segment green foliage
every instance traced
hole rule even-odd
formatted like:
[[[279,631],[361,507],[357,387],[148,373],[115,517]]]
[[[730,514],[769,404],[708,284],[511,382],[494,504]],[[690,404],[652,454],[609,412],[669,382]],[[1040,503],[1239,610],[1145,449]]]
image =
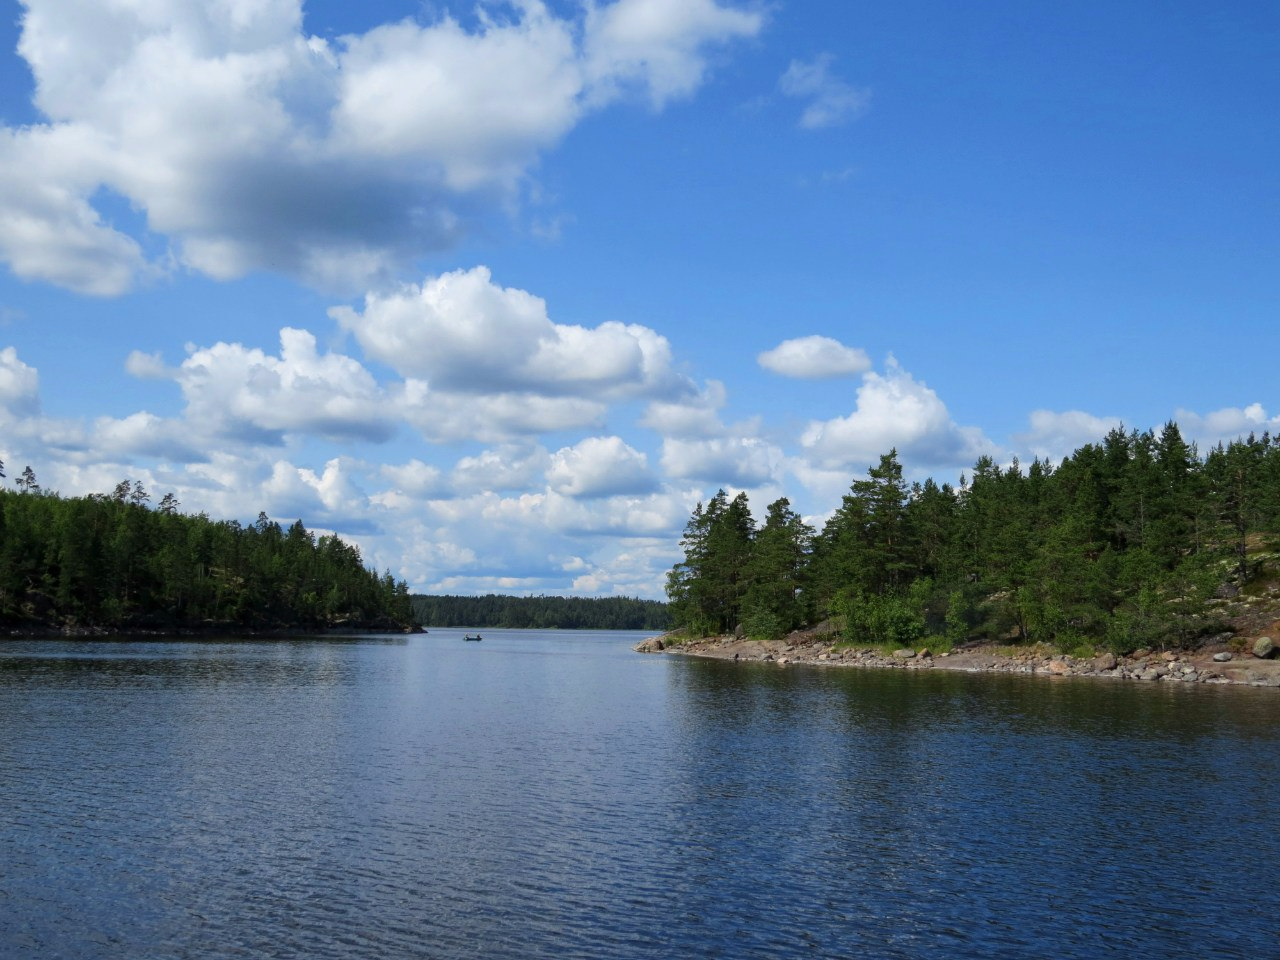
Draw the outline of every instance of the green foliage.
[[[1087,650],[1102,642],[1115,650],[1188,645],[1220,626],[1211,614],[1209,599],[1227,577],[1246,590],[1259,574],[1261,552],[1280,539],[1280,444],[1265,433],[1218,446],[1202,458],[1171,422],[1156,433],[1113,429],[1099,443],[1086,444],[1056,466],[1042,460],[1002,467],[983,456],[957,490],[930,480],[907,487],[894,450],[852,483],[840,506],[816,535],[799,521],[784,498],[771,505],[765,525],[756,532],[742,494],[730,502],[724,491],[695,510],[682,541],[686,557],[667,578],[673,621],[708,632],[727,632],[740,622],[749,635],[765,636],[832,617],[856,640],[905,644],[931,632],[957,644],[969,637],[1051,644],[1061,650]]]
[[[909,598],[890,594],[870,595],[851,591],[839,594],[833,605],[835,614],[845,620],[844,636],[851,641],[900,647],[910,646],[926,634],[923,613]]]
[[[671,626],[671,619],[667,605],[658,601],[624,597],[588,598],[549,596],[521,597],[490,594],[484,596],[414,595],[411,599],[415,619],[425,626],[442,626],[492,627],[511,629],[601,629],[665,631]]]
[[[969,631],[969,607],[961,590],[954,590],[949,594],[945,620],[945,640],[952,645],[962,643],[967,639]]]
[[[787,631],[781,618],[766,602],[761,601],[749,606],[744,612],[742,620],[743,633],[750,639],[757,640],[776,640],[784,636]]]
[[[364,568],[358,549],[331,535],[315,539],[298,521],[285,533],[264,515],[252,526],[177,513],[177,501],[168,495],[156,511],[147,507],[150,498],[140,484],[123,481],[112,494],[69,499],[40,491],[32,476],[18,481],[19,492],[0,491],[0,624],[31,627],[72,626],[166,629],[213,625],[252,629],[310,628],[343,625],[401,629],[413,623],[406,585]]]

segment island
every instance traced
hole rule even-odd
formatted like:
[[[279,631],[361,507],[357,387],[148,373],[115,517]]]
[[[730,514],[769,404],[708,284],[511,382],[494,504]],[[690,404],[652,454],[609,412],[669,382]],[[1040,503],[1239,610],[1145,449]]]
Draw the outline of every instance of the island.
[[[764,523],[757,526],[745,492],[731,498],[723,489],[693,511],[680,544],[684,555],[668,574],[667,589],[675,630],[645,647],[743,659],[1018,671],[1273,684],[1280,626],[1280,442],[1266,433],[1220,444],[1202,455],[1171,421],[1160,432],[1114,429],[1099,442],[1085,445],[1057,464],[1036,458],[1025,470],[1016,458],[1003,467],[984,455],[956,487],[930,479],[907,483],[895,449],[880,457],[818,530],[798,515],[785,496],[768,505]]]
[[[316,537],[298,520],[286,529],[263,513],[250,525],[181,513],[176,498],[167,494],[154,509],[142,484],[125,480],[110,494],[67,498],[21,481],[17,490],[0,490],[0,630],[10,635],[66,634],[181,633],[403,632],[417,629],[406,584],[364,566],[359,549],[333,534]]]

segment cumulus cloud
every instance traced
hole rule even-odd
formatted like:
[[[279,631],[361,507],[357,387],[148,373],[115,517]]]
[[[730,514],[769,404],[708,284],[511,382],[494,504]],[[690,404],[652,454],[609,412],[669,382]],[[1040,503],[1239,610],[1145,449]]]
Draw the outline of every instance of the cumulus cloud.
[[[860,470],[878,461],[879,456],[896,448],[901,457],[919,467],[969,466],[979,455],[995,453],[995,446],[976,428],[957,425],[934,390],[913,377],[890,358],[884,373],[867,372],[857,392],[856,407],[849,415],[831,420],[810,422],[801,437],[801,447],[812,466],[825,470],[850,469]]]
[[[630,86],[645,90],[655,110],[672,98],[688,96],[701,84],[707,67],[701,48],[710,43],[755,36],[764,24],[760,12],[734,9],[710,0],[621,0],[608,6],[589,6],[586,24],[585,60],[592,101],[605,102]]]
[[[657,486],[656,478],[649,472],[646,456],[615,436],[588,438],[574,446],[562,448],[553,455],[546,476],[548,486],[556,492],[570,497],[591,498],[653,492]]]
[[[147,262],[140,245],[132,238],[114,229],[91,204],[90,197],[102,181],[92,170],[109,166],[107,144],[98,132],[79,126],[0,129],[0,255],[18,278],[47,281],[83,294],[109,296],[126,292],[138,278],[156,273],[160,268]]]
[[[783,453],[777,446],[755,437],[722,437],[710,439],[689,439],[667,438],[663,443],[661,462],[665,472],[673,478],[701,480],[713,485],[743,488],[756,487],[778,482],[785,459]]]
[[[402,465],[383,465],[380,469],[380,474],[393,485],[391,493],[416,499],[436,496],[447,495],[450,488],[444,480],[442,471],[437,467],[425,463],[417,459],[413,459]]]
[[[47,122],[0,132],[0,255],[17,275],[100,295],[118,294],[174,262],[222,280],[260,269],[277,270],[321,285],[348,285],[391,276],[415,257],[453,244],[474,218],[511,199],[533,163],[588,113],[635,89],[655,107],[692,92],[704,78],[710,48],[760,31],[761,16],[710,0],[620,0],[565,19],[535,0],[487,9],[470,30],[446,14],[427,24],[404,20],[330,42],[304,33],[301,0],[156,0],[146,3],[103,3],[98,0],[26,0],[19,49],[35,77],[35,103]],[[104,189],[120,196],[145,217],[145,229],[166,249],[149,257],[136,235],[106,220],[94,200]]]
[[[354,359],[335,353],[319,354],[314,336],[306,330],[283,328],[280,333],[281,352],[278,357],[238,344],[221,342],[205,348],[190,348],[189,356],[175,371],[167,371],[154,357],[133,353],[127,365],[131,372],[146,376],[167,375],[178,383],[185,399],[187,420],[212,435],[259,443],[280,443],[285,433],[301,432],[337,439],[387,440],[394,428],[384,393],[367,370]]]
[[[832,54],[824,53],[809,61],[793,60],[778,82],[783,95],[807,101],[799,122],[801,128],[811,130],[843,124],[862,115],[870,101],[870,91],[864,88],[856,88],[831,73],[831,66],[834,61]]]
[[[546,396],[621,398],[685,388],[688,384],[671,371],[671,351],[666,339],[647,327],[608,322],[591,329],[551,322],[544,301],[528,292],[495,284],[487,267],[447,273],[387,295],[367,294],[362,313],[346,306],[333,309],[330,315],[354,335],[367,355],[386,363],[403,376],[424,378],[432,388],[458,393],[529,392]]]
[[[11,419],[34,416],[39,413],[39,377],[36,369],[25,364],[19,357],[14,347],[0,348],[0,413]]]
[[[1259,435],[1269,431],[1273,436],[1280,435],[1280,415],[1270,416],[1260,403],[1254,403],[1242,408],[1233,407],[1223,408],[1204,415],[1179,408],[1174,418],[1185,438],[1196,442],[1202,451],[1221,442],[1225,443],[1251,434]]]
[[[426,381],[411,379],[390,392],[395,394],[398,411],[427,441],[442,443],[470,441],[497,442],[546,433],[582,428],[595,428],[602,425],[607,407],[603,402],[574,397],[548,397],[526,392],[510,392],[487,395],[461,394],[432,390]]]
[[[1030,430],[1012,437],[1021,449],[1037,458],[1046,458],[1053,462],[1059,461],[1084,445],[1101,441],[1108,432],[1121,426],[1121,420],[1116,417],[1100,417],[1080,411],[1055,412],[1046,410],[1035,410],[1029,416]]]
[[[164,419],[144,411],[120,419],[105,417],[96,419],[92,435],[92,445],[95,455],[122,461],[137,457],[150,457],[177,463],[192,463],[208,460],[208,454],[200,445],[192,442],[189,426],[180,421]]]
[[[758,355],[758,363],[764,368],[780,375],[802,379],[832,379],[857,375],[869,369],[872,363],[865,352],[859,349],[847,347],[834,339],[822,336],[808,336],[784,341],[776,347]]]
[[[725,429],[718,413],[726,403],[727,394],[723,382],[708,381],[703,391],[671,401],[655,400],[649,404],[641,420],[641,425],[649,428],[664,436],[686,438],[708,438],[721,435]]]
[[[271,475],[261,487],[261,493],[270,505],[269,515],[282,518],[311,517],[313,523],[332,523],[336,519],[348,528],[369,528],[369,524],[356,521],[366,510],[366,498],[357,484],[346,458],[333,458],[326,462],[323,470],[319,472],[281,460],[273,464]]]
[[[508,444],[497,448],[484,451],[478,455],[462,458],[452,471],[451,478],[454,489],[463,494],[480,490],[491,491],[526,491],[541,487],[544,474],[550,461],[546,451],[539,446]]]

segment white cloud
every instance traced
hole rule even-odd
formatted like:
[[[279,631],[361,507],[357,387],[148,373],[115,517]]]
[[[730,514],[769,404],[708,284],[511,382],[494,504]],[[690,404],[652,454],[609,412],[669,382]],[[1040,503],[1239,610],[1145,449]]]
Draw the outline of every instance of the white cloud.
[[[861,115],[870,103],[870,91],[864,88],[856,88],[831,73],[830,68],[834,60],[832,54],[824,53],[809,61],[792,60],[779,82],[779,86],[784,95],[808,101],[802,113],[799,124],[804,129],[816,129],[843,124]]]
[[[461,495],[476,491],[526,491],[541,487],[544,474],[550,462],[547,452],[539,446],[507,444],[495,449],[486,450],[474,457],[465,457],[458,462],[451,474],[451,481],[455,490]]]
[[[35,416],[39,411],[39,377],[36,369],[27,365],[20,359],[14,346],[0,349],[0,414],[9,419]]]
[[[628,86],[645,90],[655,110],[673,98],[688,96],[701,84],[707,65],[701,50],[706,44],[756,36],[764,24],[762,13],[725,7],[712,0],[623,0],[606,6],[589,6],[586,24],[586,70],[592,84],[591,98],[598,101],[609,100]]]
[[[513,3],[504,19],[485,11],[472,31],[446,15],[426,25],[408,19],[331,42],[304,33],[300,0],[155,0],[105,3],[100,0],[26,0],[19,48],[36,80],[35,102],[48,122],[0,132],[0,255],[17,275],[100,295],[122,294],[139,278],[169,269],[170,259],[221,280],[268,268],[328,286],[386,279],[421,254],[452,245],[473,220],[510,201],[533,163],[587,114],[635,88],[656,107],[699,86],[711,46],[758,33],[761,17],[708,0],[618,0],[573,18],[559,18],[535,0]],[[94,199],[105,188],[145,215],[146,229],[172,248],[148,257],[134,235],[103,218]]]
[[[726,403],[727,394],[723,382],[711,380],[707,382],[705,389],[700,393],[673,401],[655,400],[649,404],[641,420],[641,425],[656,431],[663,436],[686,438],[708,438],[722,435],[725,429],[718,412]]]
[[[890,358],[884,373],[867,372],[857,392],[856,408],[847,416],[830,420],[811,422],[801,435],[801,445],[812,466],[827,470],[845,469],[861,470],[877,462],[880,456],[896,448],[901,459],[920,467],[969,466],[979,455],[995,453],[995,446],[976,427],[964,427],[955,423],[935,391],[915,379]]]
[[[603,425],[607,405],[597,401],[573,397],[550,397],[518,392],[483,395],[458,394],[432,390],[425,381],[410,379],[393,392],[401,415],[428,441],[445,443],[467,441],[498,442],[552,432],[583,428],[596,428]]]
[[[665,490],[648,494],[620,495],[591,499],[565,496],[552,492],[536,497],[525,497],[519,507],[519,514],[535,512],[550,529],[563,536],[601,535],[626,539],[654,537],[667,538],[677,534],[687,520],[692,506],[686,493]]]
[[[270,476],[259,490],[270,507],[266,512],[273,517],[291,519],[310,517],[312,525],[329,521],[336,517],[346,519],[366,513],[367,500],[357,485],[349,464],[344,458],[334,458],[326,462],[323,471],[319,472],[281,460],[274,463]]]
[[[485,266],[448,273],[390,294],[367,294],[362,312],[343,306],[329,311],[343,328],[353,333],[366,355],[386,363],[403,376],[426,382],[413,388],[417,401],[430,402],[427,393],[457,395],[522,395],[557,401],[574,398],[592,403],[637,397],[680,395],[693,389],[686,379],[673,372],[669,341],[647,327],[608,322],[594,328],[552,323],[543,300],[522,290],[497,286]],[[598,416],[598,408],[570,403],[575,426],[586,416]]]
[[[674,438],[664,439],[661,463],[667,475],[675,478],[701,480],[716,486],[747,488],[775,483],[780,479],[785,457],[780,448],[754,437],[723,437],[712,439],[690,440]]]
[[[166,365],[159,352],[149,354],[135,349],[126,358],[125,369],[132,376],[139,379],[171,379],[176,375],[176,371]]]
[[[1261,403],[1254,403],[1242,408],[1228,407],[1203,415],[1183,409],[1176,410],[1175,418],[1185,439],[1197,442],[1202,453],[1221,442],[1226,443],[1252,433],[1259,436],[1265,432],[1270,432],[1273,436],[1280,435],[1280,415],[1269,416]]]
[[[193,443],[190,428],[181,421],[164,419],[143,411],[118,419],[103,417],[95,421],[92,437],[93,455],[124,462],[137,457],[151,457],[175,463],[191,463],[207,460],[207,453],[199,444]]]
[[[447,495],[450,488],[444,480],[442,471],[417,459],[413,459],[403,465],[383,465],[380,469],[380,474],[393,484],[393,492],[415,499]]]
[[[759,354],[757,360],[762,367],[780,375],[802,379],[831,379],[851,376],[862,373],[871,367],[871,362],[864,351],[846,346],[831,338],[819,335],[786,340],[771,350]]]
[[[574,446],[562,448],[553,455],[546,476],[549,487],[556,492],[570,497],[591,498],[652,492],[657,486],[656,478],[649,471],[646,456],[628,445],[619,436],[588,438]]]
[[[1108,432],[1121,426],[1121,419],[1114,417],[1099,417],[1080,411],[1055,412],[1046,410],[1036,410],[1029,415],[1030,431],[1013,436],[1014,440],[1022,450],[1037,458],[1046,458],[1055,464],[1085,444],[1100,442]]]
[[[187,404],[186,419],[211,435],[236,437],[253,442],[279,443],[285,433],[309,433],[332,438],[386,440],[395,426],[387,413],[387,399],[369,372],[354,359],[333,353],[319,355],[314,336],[306,330],[285,328],[280,331],[281,352],[279,358],[239,344],[221,342],[207,348],[189,348],[190,355],[170,376],[179,384]],[[133,354],[127,364],[131,372],[154,376],[164,371],[150,358]]]

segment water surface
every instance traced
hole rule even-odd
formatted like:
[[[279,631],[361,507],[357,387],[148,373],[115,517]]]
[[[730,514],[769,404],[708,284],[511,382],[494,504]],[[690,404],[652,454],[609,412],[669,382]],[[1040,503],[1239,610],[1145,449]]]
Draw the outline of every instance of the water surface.
[[[253,642],[11,641],[0,645],[0,956],[88,958],[621,957],[1273,957],[1280,941],[1280,695],[1274,690],[922,672],[800,668],[636,655],[629,648],[641,634],[489,630],[478,645],[444,629],[424,636]]]

